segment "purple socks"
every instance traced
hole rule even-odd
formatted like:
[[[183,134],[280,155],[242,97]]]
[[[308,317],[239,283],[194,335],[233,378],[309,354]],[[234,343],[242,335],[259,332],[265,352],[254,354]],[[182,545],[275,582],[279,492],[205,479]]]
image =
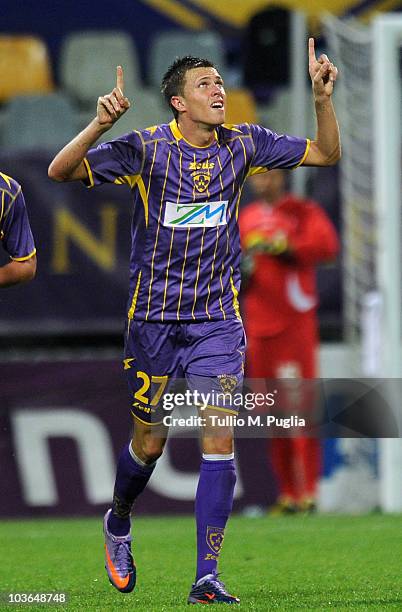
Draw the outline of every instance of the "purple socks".
[[[142,465],[134,460],[130,452],[130,443],[123,448],[118,461],[114,491],[112,509],[108,522],[108,528],[111,533],[116,536],[124,536],[128,534],[130,530],[130,513],[134,501],[144,489],[154,469],[155,464],[149,465]]]
[[[212,460],[207,460],[203,458],[201,463],[200,476],[196,494],[195,507],[197,530],[197,564],[196,581],[208,574],[215,574],[223,540],[225,527],[232,508],[234,490],[236,479],[234,459]],[[128,444],[123,449],[119,458],[117,469],[112,508],[108,522],[108,529],[114,536],[126,536],[130,530],[130,514],[133,503],[138,496],[144,489],[156,465],[142,465],[134,460]]]
[[[234,490],[236,479],[234,459],[220,460],[207,460],[203,458],[201,463],[200,476],[196,494],[195,507],[197,530],[197,562],[196,581],[208,574],[216,573],[217,564],[224,536],[224,529],[232,508]]]

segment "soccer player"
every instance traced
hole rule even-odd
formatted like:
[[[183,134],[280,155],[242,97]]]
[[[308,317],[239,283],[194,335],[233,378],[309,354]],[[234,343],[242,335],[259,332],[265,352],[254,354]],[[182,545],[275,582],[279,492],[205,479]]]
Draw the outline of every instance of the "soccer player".
[[[10,257],[11,261],[0,267],[0,287],[6,287],[34,279],[36,271],[36,251],[33,237],[29,222],[24,198],[21,187],[14,179],[0,172],[0,239],[4,249]]]
[[[49,168],[49,176],[57,181],[82,180],[90,187],[106,182],[130,185],[133,201],[132,245],[127,325],[125,339],[125,367],[131,392],[134,432],[131,442],[123,449],[118,462],[112,508],[107,512],[104,522],[107,573],[112,584],[122,592],[132,591],[135,584],[135,567],[131,553],[130,514],[133,503],[145,487],[165,444],[168,431],[160,426],[164,414],[159,399],[172,379],[184,377],[190,389],[235,390],[242,384],[245,340],[237,299],[240,282],[240,244],[237,220],[241,189],[247,175],[277,167],[291,168],[300,164],[327,165],[335,163],[340,157],[339,131],[331,99],[337,70],[325,55],[317,59],[312,38],[309,43],[309,67],[314,93],[318,127],[316,140],[277,135],[259,125],[225,125],[225,92],[222,77],[211,61],[187,56],[175,61],[163,78],[162,91],[173,113],[171,123],[133,132],[94,148],[90,148],[131,105],[124,95],[123,70],[118,66],[116,86],[111,93],[98,99],[97,114],[91,123],[56,156]],[[202,430],[202,458],[195,504],[197,531],[197,566],[195,579],[188,600],[191,604],[238,603],[239,599],[229,594],[218,577],[217,566],[226,524],[232,507],[235,479],[233,432],[229,426],[216,432],[212,426]],[[211,404],[205,412],[210,414],[234,413],[232,407]]]
[[[315,279],[315,269],[318,264],[330,261],[336,257],[339,246],[335,228],[318,203],[285,192],[285,171],[277,169],[250,178],[258,199],[245,207],[240,215],[239,222],[243,255],[243,267],[248,270],[244,298],[244,317],[248,343],[247,360],[247,374],[249,378],[279,378],[310,379],[317,377],[318,321],[316,312],[318,301]],[[291,513],[300,510],[307,512],[314,510],[321,455],[319,440],[312,437],[292,437],[270,439],[270,453],[279,488],[278,504],[275,509],[278,513]],[[295,410],[306,410],[306,418],[313,408],[309,391],[300,384]]]

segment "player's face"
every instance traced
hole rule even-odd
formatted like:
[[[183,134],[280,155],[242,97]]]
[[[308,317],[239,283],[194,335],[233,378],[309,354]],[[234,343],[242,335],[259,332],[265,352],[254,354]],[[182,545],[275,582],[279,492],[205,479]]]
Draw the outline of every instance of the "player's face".
[[[192,121],[208,125],[215,126],[224,123],[225,117],[225,108],[226,96],[222,78],[214,67],[199,67],[187,71],[185,77],[184,94],[181,98],[183,107],[178,110],[183,110]]]

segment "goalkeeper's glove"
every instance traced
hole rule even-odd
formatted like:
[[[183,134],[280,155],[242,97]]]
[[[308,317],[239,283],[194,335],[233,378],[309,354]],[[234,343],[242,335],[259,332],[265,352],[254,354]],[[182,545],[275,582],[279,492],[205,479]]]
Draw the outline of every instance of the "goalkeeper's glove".
[[[249,234],[245,242],[246,249],[254,253],[262,253],[274,256],[282,255],[284,253],[288,250],[288,241],[286,233],[281,230],[279,230],[269,238],[260,233],[256,232]]]

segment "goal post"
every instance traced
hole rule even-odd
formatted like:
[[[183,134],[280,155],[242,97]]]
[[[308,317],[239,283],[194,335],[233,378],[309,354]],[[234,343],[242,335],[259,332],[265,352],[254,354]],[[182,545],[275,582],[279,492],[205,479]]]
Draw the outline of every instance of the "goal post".
[[[402,380],[402,220],[401,175],[402,147],[400,50],[402,46],[402,14],[378,14],[367,27],[353,20],[341,20],[331,15],[323,18],[330,56],[340,69],[340,78],[337,84],[336,102],[340,123],[343,147],[343,158],[341,162],[341,191],[344,227],[344,317],[345,339],[352,355],[351,374],[357,377],[368,376],[367,371],[362,365],[368,361],[363,352],[369,344],[364,337],[367,318],[364,308],[375,296],[379,307],[374,318],[380,349],[376,358],[371,360],[377,367],[369,375],[391,380],[389,386],[389,399],[402,437],[402,398],[398,397],[399,384],[394,379]],[[379,502],[383,511],[402,511],[402,438],[379,439]]]
[[[400,116],[401,110],[399,51],[402,44],[402,15],[386,14],[375,17],[372,25],[373,37],[373,132],[375,145],[374,150],[374,197],[377,214],[377,285],[383,300],[382,337],[388,341],[382,356],[382,375],[388,378],[402,378],[401,341],[401,328],[402,306],[401,283],[401,145],[402,132]]]
[[[374,188],[373,165],[374,145],[372,119],[373,115],[371,86],[372,56],[372,43],[370,29],[353,20],[342,20],[332,15],[327,15],[324,20],[329,55],[340,71],[334,94],[342,141],[342,158],[340,166],[340,186],[343,248],[342,256],[343,290],[344,299],[343,318],[344,337],[353,358],[350,367],[351,375],[357,377],[361,376],[361,307],[366,295],[377,289],[376,278],[376,260],[375,256],[377,237],[374,201]]]
[[[376,17],[372,24],[373,38],[373,130],[375,143],[374,162],[375,207],[377,212],[378,230],[377,259],[378,287],[382,300],[381,334],[383,341],[381,361],[382,365],[382,377],[402,379],[401,329],[402,307],[402,297],[401,274],[402,270],[401,227],[402,204],[401,197],[401,140],[402,136],[401,113],[401,91],[400,52],[402,44],[402,14],[384,14]],[[383,439],[379,441],[380,504],[384,511],[402,511],[402,439]],[[390,393],[395,396],[388,398],[397,406],[396,413],[400,436],[402,435],[400,398],[391,384]]]

